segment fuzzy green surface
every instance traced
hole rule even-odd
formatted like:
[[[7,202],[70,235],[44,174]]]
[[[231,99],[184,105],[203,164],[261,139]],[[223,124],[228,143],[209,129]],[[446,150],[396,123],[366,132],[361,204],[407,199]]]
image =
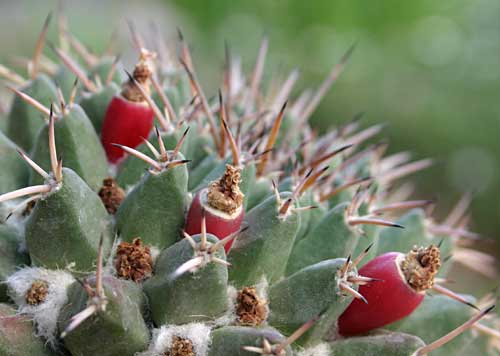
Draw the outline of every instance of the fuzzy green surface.
[[[8,276],[15,272],[18,267],[29,264],[29,257],[26,253],[18,252],[19,247],[20,233],[13,228],[2,224],[0,224],[0,302],[6,302],[9,300],[7,296],[7,286],[4,282]]]
[[[211,347],[208,356],[254,356],[257,354],[241,349],[245,346],[262,347],[262,342],[264,338],[272,344],[277,344],[285,341],[285,337],[276,330],[268,327],[260,328],[256,328],[233,326],[228,326],[214,330],[211,335],[212,341]],[[292,351],[289,346],[286,349],[286,355],[289,356],[293,355]]]
[[[230,282],[239,287],[257,284],[264,276],[271,285],[284,275],[286,264],[290,255],[300,223],[300,216],[290,211],[284,220],[278,213],[279,207],[274,194],[247,213],[242,226],[248,225],[248,229],[242,232],[235,241],[230,251],[228,260],[233,265],[229,272]],[[279,194],[283,202],[292,195],[288,192]]]
[[[251,188],[251,194],[247,198],[247,203],[246,207],[247,211],[252,209],[256,206],[263,202],[265,199],[274,194],[271,180],[265,177],[260,177],[256,179]]]
[[[70,108],[69,113],[56,120],[54,124],[55,139],[58,157],[62,157],[64,166],[70,168],[78,174],[94,191],[98,191],[102,185],[103,179],[107,177],[108,173],[108,166],[104,150],[96,133],[89,119],[83,110],[79,105],[75,104]],[[40,131],[38,136],[31,156],[34,161],[47,171],[50,171],[50,158],[48,138],[48,125],[45,125]],[[43,179],[39,174],[32,170],[30,177],[30,185],[43,184]]]
[[[149,341],[149,331],[143,317],[143,312],[146,301],[139,285],[133,282],[118,279],[107,275],[103,280],[103,287],[108,303],[104,312],[99,312],[88,319],[64,338],[64,343],[73,356],[83,356],[92,355],[109,356],[116,355],[131,356],[146,349]],[[79,283],[73,283],[68,294],[68,304],[62,308],[59,320],[59,325],[61,332],[67,326],[71,317],[86,308],[88,301],[88,295]]]
[[[188,272],[176,278],[173,274],[181,265],[194,257],[193,247],[184,239],[162,251],[156,263],[153,276],[144,283],[144,290],[149,299],[151,314],[156,325],[169,324],[184,324],[196,321],[209,321],[221,316],[228,308],[227,288],[228,284],[228,273],[227,266],[214,263],[210,263],[194,272]],[[219,249],[214,255],[221,259],[226,260],[224,249]],[[219,240],[213,235],[207,235],[208,242],[212,244]],[[192,238],[198,243],[201,239],[201,235],[196,235]]]
[[[373,356],[387,355],[396,356],[410,356],[420,347],[425,345],[423,341],[416,336],[399,332],[391,332],[380,330],[368,335],[348,338],[336,341],[330,344],[330,355],[335,356],[350,356],[354,355]]]
[[[497,340],[490,335],[476,330],[472,332],[473,337],[469,339],[471,341],[462,348],[459,354],[460,356],[477,355],[500,355],[500,351]],[[498,330],[498,324],[495,319],[483,318],[479,323],[490,328],[494,330]]]
[[[5,133],[7,129],[7,121],[4,113],[0,113],[0,131],[1,133]]]
[[[176,129],[179,133],[183,133],[188,126],[189,130],[184,143],[180,151],[191,161],[191,167],[196,167],[204,158],[208,156],[213,149],[213,142],[211,138],[207,135],[200,135],[196,134],[198,129],[198,124],[196,123],[190,122],[189,125],[185,124],[180,127]]]
[[[118,85],[114,83],[109,83],[111,84],[106,85],[99,89],[98,93],[84,93],[80,99],[79,104],[83,109],[87,115],[91,122],[97,134],[100,135],[101,130],[104,120],[107,109],[113,97],[119,93],[120,89]]]
[[[276,283],[269,288],[269,303],[270,313],[268,323],[287,335],[293,332],[305,323],[321,314],[325,313],[328,317],[316,324],[309,336],[318,341],[329,333],[335,333],[336,327],[336,321],[352,300],[352,296],[342,296],[338,286],[339,271],[344,265],[347,259],[340,258],[323,261],[307,267]],[[318,330],[314,331],[317,326],[321,326]]]
[[[309,228],[309,223],[312,210],[304,210],[299,212],[300,216],[300,228],[297,234],[295,243],[302,239]],[[306,207],[314,205],[313,195],[311,190],[308,190],[299,197],[298,202],[299,206]],[[291,177],[288,177],[281,181],[278,187],[278,191],[293,191],[294,186],[293,181]]]
[[[196,165],[192,165],[189,174],[189,180],[188,187],[189,191],[192,191],[202,184],[203,180],[215,169],[221,167],[221,161],[217,154],[210,154],[204,158]]]
[[[345,257],[352,252],[358,241],[359,237],[350,229],[345,220],[345,214],[346,204],[342,204],[330,210],[306,236],[298,242],[294,247],[287,265],[286,274],[290,275],[303,268],[326,259],[341,257]]]
[[[0,175],[0,194],[12,191],[26,186],[29,175],[29,169],[27,164],[21,157],[17,151],[18,148],[16,144],[12,142],[9,138],[5,136],[3,132],[0,132],[0,167],[2,167],[2,171],[8,173]]]
[[[426,234],[424,223],[425,215],[423,211],[419,209],[414,209],[397,220],[397,223],[405,227],[404,229],[382,228],[372,248],[374,257],[388,252],[400,252],[405,253],[411,250],[415,245],[420,246],[426,245],[433,242],[428,234]]]
[[[24,150],[29,151],[35,142],[38,132],[45,122],[42,114],[18,96],[16,95],[12,104],[11,110],[8,116],[8,120],[7,135]],[[40,74],[25,87],[20,88],[20,91],[32,97],[47,107],[56,99],[57,95],[56,89],[51,79],[44,74]]]
[[[89,271],[94,268],[100,237],[104,236],[104,250],[106,254],[111,244],[109,233],[110,224],[107,213],[100,199],[76,173],[68,168],[63,168],[63,181],[59,190],[49,193],[47,197],[38,201],[26,223],[26,242],[33,264],[50,268],[63,268],[70,264],[74,263],[73,268],[77,271]]]
[[[26,356],[30,355],[43,356],[51,356],[56,354],[46,348],[43,341],[34,336],[35,331],[32,323],[29,318],[17,314],[16,310],[12,306],[5,304],[0,304],[0,355],[11,356]]]
[[[297,238],[295,242],[295,244],[297,244],[315,228],[328,212],[329,211],[328,207],[324,204],[319,203],[321,204],[316,204],[317,208],[313,209],[310,212],[309,222],[307,228],[307,229],[302,236],[297,236]]]
[[[169,246],[179,240],[185,219],[184,212],[186,203],[188,171],[185,165],[181,165],[163,171],[157,174],[146,173],[142,179],[127,196],[118,209],[116,216],[116,228],[122,239],[126,241],[130,241],[139,236],[145,244],[156,246],[161,249]],[[183,159],[183,155],[179,154],[178,159]]]
[[[59,65],[56,73],[53,78],[54,84],[61,89],[62,94],[67,102],[71,94],[72,89],[73,89],[76,77],[74,73],[65,65]],[[81,84],[77,82],[77,87],[81,88]]]
[[[387,329],[399,331],[416,335],[420,337],[425,343],[430,343],[445,335],[472,317],[477,311],[466,305],[442,295],[434,295],[432,296],[426,296],[424,300],[421,304],[414,312],[404,319],[395,323],[388,325]],[[432,352],[432,356],[464,355],[460,352],[475,340],[471,331],[467,330],[453,340]],[[474,298],[469,296],[468,298],[471,302],[475,302]]]

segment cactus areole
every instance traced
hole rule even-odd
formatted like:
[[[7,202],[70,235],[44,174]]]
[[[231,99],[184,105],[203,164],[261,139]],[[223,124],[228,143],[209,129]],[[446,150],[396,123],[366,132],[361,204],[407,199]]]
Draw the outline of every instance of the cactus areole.
[[[354,300],[339,318],[339,331],[341,335],[361,334],[399,320],[412,313],[420,304],[424,298],[426,290],[434,286],[434,277],[437,273],[441,264],[439,248],[432,245],[426,248],[414,248],[406,254],[391,252],[382,255],[375,258],[362,267],[359,271],[363,276],[380,279],[379,282],[360,286],[359,291],[366,299],[367,304],[358,299]]]
[[[101,140],[105,150],[109,163],[117,163],[124,155],[124,151],[111,144],[120,144],[134,148],[142,143],[142,137],[147,138],[153,126],[154,116],[154,112],[149,106],[138,86],[142,86],[142,89],[149,93],[150,79],[152,72],[151,66],[149,63],[149,53],[143,50],[139,61],[134,70],[131,79],[124,83],[120,95],[114,96],[109,105],[106,111],[101,133]]]
[[[207,232],[212,234],[221,239],[239,230],[244,217],[243,201],[244,195],[240,190],[239,186],[241,179],[241,169],[228,164],[224,173],[221,178],[211,183],[208,188],[200,190],[194,197],[187,216],[186,225],[186,232],[191,235],[200,233],[201,222],[203,211],[205,215]],[[228,252],[234,240],[232,240],[225,245],[226,252]]]

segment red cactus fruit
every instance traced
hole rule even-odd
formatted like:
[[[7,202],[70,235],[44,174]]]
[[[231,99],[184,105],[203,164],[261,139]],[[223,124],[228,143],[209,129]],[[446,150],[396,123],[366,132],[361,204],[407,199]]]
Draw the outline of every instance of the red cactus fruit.
[[[222,239],[239,230],[244,217],[244,213],[243,202],[244,194],[240,191],[239,186],[241,179],[241,169],[228,164],[222,177],[218,180],[211,183],[208,188],[203,189],[196,193],[191,204],[187,217],[185,229],[188,234],[192,235],[201,233],[202,219],[204,213],[205,215],[207,232],[216,236],[220,239]],[[234,240],[231,240],[224,246],[227,253],[228,252]]]
[[[120,95],[115,96],[111,101],[107,109],[103,123],[101,134],[101,141],[104,147],[109,163],[117,163],[125,154],[123,150],[111,144],[119,144],[134,148],[142,143],[142,137],[147,138],[153,126],[154,116],[154,112],[150,107],[144,97],[143,91],[149,94],[150,88],[149,88],[152,71],[149,63],[150,53],[146,51],[143,51],[139,60],[130,79],[123,84],[123,88]]]
[[[338,320],[339,331],[340,335],[350,335],[364,333],[401,319],[410,314],[419,306],[425,295],[425,290],[434,287],[434,278],[440,266],[440,253],[438,247],[432,245],[426,248],[419,248],[415,247],[407,254],[391,252],[378,256],[369,262],[359,270],[360,275],[381,280],[377,282],[359,286],[359,291],[365,298],[367,303],[355,298]]]

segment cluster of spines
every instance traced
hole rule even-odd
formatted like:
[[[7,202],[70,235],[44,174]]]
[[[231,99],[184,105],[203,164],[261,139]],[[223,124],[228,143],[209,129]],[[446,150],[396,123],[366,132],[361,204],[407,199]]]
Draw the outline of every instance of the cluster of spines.
[[[127,71],[128,82],[150,111],[146,116],[156,118],[161,128],[153,130],[158,142],[156,147],[145,137],[139,137],[151,154],[147,154],[134,143],[132,148],[121,142],[108,142],[102,134],[103,144],[119,147],[127,154],[144,161],[148,176],[135,185],[133,193],[126,197],[124,205],[148,207],[148,199],[157,199],[152,194],[141,195],[141,191],[155,188],[155,178],[187,197],[191,177],[171,173],[176,167],[190,163],[181,155],[186,152],[199,154],[198,167],[206,162],[208,169],[197,179],[198,183],[189,190],[195,192],[206,183],[207,177],[213,180],[222,175],[229,155],[233,166],[245,172],[243,183],[252,184],[245,192],[250,224],[225,236],[216,235],[217,242],[207,243],[207,211],[201,208],[199,242],[184,233],[192,254],[165,277],[171,283],[196,273],[212,262],[229,269],[229,280],[240,288],[266,277],[271,284],[284,283],[299,273],[310,273],[308,269],[332,258],[354,253],[362,247],[358,240],[361,235],[377,236],[379,230],[372,230],[369,225],[403,228],[399,223],[386,219],[383,215],[394,216],[395,211],[424,208],[431,203],[425,200],[408,200],[407,190],[391,191],[387,189],[396,180],[430,165],[430,159],[409,163],[408,155],[402,154],[381,158],[387,145],[377,144],[355,153],[355,148],[381,131],[380,124],[357,133],[358,119],[320,138],[307,125],[307,121],[323,97],[342,71],[353,49],[349,49],[324,82],[313,94],[306,92],[287,110],[286,100],[296,80],[297,72],[292,72],[274,97],[266,98],[261,92],[261,81],[268,43],[265,39],[260,48],[249,85],[238,95],[233,95],[234,64],[229,59],[224,72],[224,85],[217,100],[208,100],[197,78],[187,44],[181,35],[178,80],[192,96],[182,98],[187,105],[176,110],[165,91],[165,85],[153,74],[149,79],[155,90],[154,94]],[[242,350],[269,355],[281,355],[308,330],[314,336],[308,338],[312,344],[326,340],[336,326],[337,319],[353,298],[370,303],[354,286],[377,282],[378,278],[347,274],[371,251],[367,248],[352,262],[350,256],[343,261],[336,276],[339,298],[344,293],[343,307],[335,308],[313,315],[284,341],[274,345],[264,337],[261,346],[242,345]],[[66,116],[77,102],[77,84],[75,80],[66,103],[62,88],[56,87],[54,100],[58,99],[60,105],[45,105],[22,91],[12,88],[17,96],[48,118],[48,138],[50,174],[20,150],[21,156],[47,183],[0,195],[0,202],[35,194],[21,203],[21,207],[34,200],[44,200],[64,185],[62,159],[57,156],[54,129],[56,115]],[[103,290],[102,265],[105,241],[109,242],[109,236],[83,237],[82,246],[88,244],[93,251],[85,258],[98,260],[94,288],[84,280],[82,287],[90,298],[86,308],[72,316],[61,336],[65,336],[94,314],[106,313],[107,298]],[[466,231],[467,220],[462,217],[467,204],[465,198],[442,224],[426,222],[429,234],[477,238],[476,234]],[[90,94],[98,98],[102,85],[99,79],[92,81],[65,49],[52,46],[57,55]],[[145,218],[149,224],[160,223],[146,210],[143,214],[117,207],[117,233],[127,240],[136,238],[133,224],[127,224],[127,220],[138,221]],[[310,247],[323,248],[322,242],[336,236],[321,236],[321,227],[333,223],[346,237],[326,259],[322,253],[302,261]],[[74,36],[64,33],[64,37],[88,66],[95,67],[100,59],[91,54]],[[48,18],[41,33],[30,69],[32,80],[37,77],[49,20]],[[486,309],[438,343],[420,347],[415,353],[423,354],[471,326],[492,308]],[[168,243],[151,237],[146,229],[141,237],[147,245],[164,250],[175,245],[182,235],[167,238]],[[142,55],[150,56],[140,35],[131,27],[135,45]],[[111,85],[119,62],[117,57],[110,66],[103,85]],[[472,303],[435,283],[432,289],[468,304]],[[15,84],[26,83],[18,75],[2,67],[0,73]],[[234,238],[237,243],[227,248],[228,260],[214,255]],[[143,174],[131,168],[117,174],[129,175],[136,183]],[[35,251],[37,245],[32,244],[31,257],[44,266],[43,253]],[[100,128],[103,120],[112,120],[102,112],[100,117],[91,117],[93,127]],[[177,211],[175,222],[177,227],[187,224]],[[271,272],[273,262],[283,264],[283,271]],[[188,134],[187,123],[195,127],[196,133]],[[237,135],[233,135],[228,125],[237,125]],[[123,168],[133,157],[126,157],[121,163]],[[477,328],[492,332],[487,326],[481,325]],[[55,266],[67,267],[56,259]],[[120,131],[119,124],[104,127],[110,127]],[[184,202],[179,202],[181,211],[185,211]],[[331,150],[332,142],[337,143],[337,148]],[[146,133],[153,128],[146,125]],[[271,109],[269,114],[263,102]]]

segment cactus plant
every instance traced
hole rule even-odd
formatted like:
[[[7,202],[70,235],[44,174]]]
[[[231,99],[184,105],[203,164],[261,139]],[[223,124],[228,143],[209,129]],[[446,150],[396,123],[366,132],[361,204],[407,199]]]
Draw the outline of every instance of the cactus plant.
[[[51,46],[61,63],[51,63],[59,70],[46,73],[39,63],[50,18],[45,23],[31,64],[29,81],[2,66],[0,72],[14,93],[7,131],[0,134],[0,162],[6,163],[0,175],[0,300],[8,304],[0,304],[0,351],[7,355],[148,355],[152,356],[317,355],[422,355],[450,341],[454,352],[467,343],[486,353],[498,346],[497,318],[485,315],[492,309],[489,302],[478,314],[475,300],[446,289],[446,261],[440,257],[450,255],[462,241],[477,235],[467,230],[465,198],[442,224],[432,219],[428,207],[434,202],[411,199],[400,179],[431,164],[429,159],[410,163],[406,153],[384,157],[386,144],[362,145],[382,130],[380,125],[361,130],[357,119],[319,136],[306,122],[342,71],[353,49],[349,49],[318,89],[290,98],[297,75],[295,71],[279,86],[266,87],[262,78],[268,42],[262,41],[253,73],[247,78],[239,69],[237,60],[226,63],[223,83],[216,99],[208,98],[200,85],[188,47],[181,34],[178,44],[180,56],[178,64],[154,53],[162,48],[144,48],[140,35],[132,30],[140,61],[131,74],[120,73],[125,66],[117,57],[93,55],[71,34],[63,30],[59,47]],[[444,294],[430,299],[424,291]]]

